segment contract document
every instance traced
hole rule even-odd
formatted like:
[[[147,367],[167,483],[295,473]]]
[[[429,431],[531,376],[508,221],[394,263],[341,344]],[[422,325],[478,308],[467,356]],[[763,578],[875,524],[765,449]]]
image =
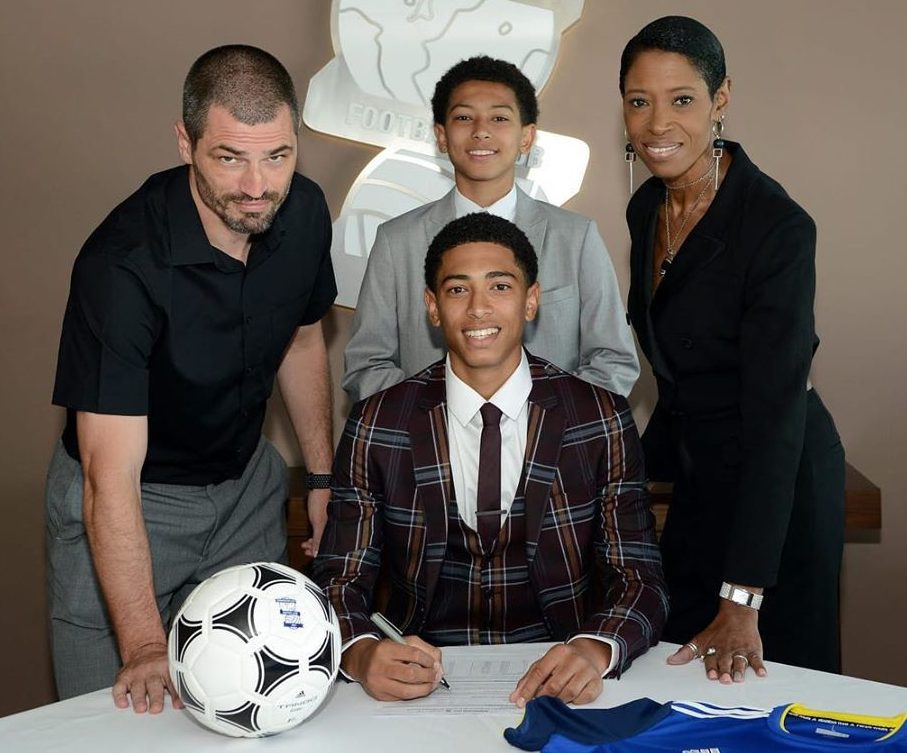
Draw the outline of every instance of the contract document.
[[[424,715],[503,714],[512,715],[520,710],[509,700],[509,695],[534,661],[544,655],[552,643],[533,644],[478,646],[457,649],[456,656],[442,659],[445,678],[450,682],[450,691],[440,686],[428,697],[410,701],[388,702],[375,702],[374,714],[378,716]],[[527,656],[527,648],[531,645],[534,650],[531,656]]]

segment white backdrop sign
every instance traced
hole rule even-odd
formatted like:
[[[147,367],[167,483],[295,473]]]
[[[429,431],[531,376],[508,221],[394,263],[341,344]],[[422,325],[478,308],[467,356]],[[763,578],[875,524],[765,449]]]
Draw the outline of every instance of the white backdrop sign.
[[[540,91],[546,83],[554,66],[562,33],[580,18],[584,0],[332,0],[332,38],[335,57],[311,79],[303,110],[303,121],[314,130],[384,148],[362,171],[351,187],[334,227],[332,255],[338,287],[337,304],[354,308],[378,224],[446,194],[453,186],[453,170],[447,156],[436,151],[430,102],[436,81],[456,62],[481,53],[512,62],[519,67]],[[560,205],[579,192],[589,159],[589,147],[579,139],[539,130],[531,154],[517,169],[517,184],[532,196]]]

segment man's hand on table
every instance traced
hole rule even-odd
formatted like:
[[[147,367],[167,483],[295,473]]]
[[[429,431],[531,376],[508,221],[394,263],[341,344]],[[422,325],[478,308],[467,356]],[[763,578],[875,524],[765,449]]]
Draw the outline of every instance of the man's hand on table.
[[[112,690],[115,705],[119,708],[127,708],[131,705],[136,713],[149,712],[155,715],[163,710],[165,689],[169,694],[173,708],[179,709],[184,708],[170,680],[166,644],[154,643],[140,647],[128,659],[119,672]]]

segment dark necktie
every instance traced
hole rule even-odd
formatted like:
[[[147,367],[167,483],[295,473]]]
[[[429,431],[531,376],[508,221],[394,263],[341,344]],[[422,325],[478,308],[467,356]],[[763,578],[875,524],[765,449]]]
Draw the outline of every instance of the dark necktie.
[[[491,403],[485,403],[481,409],[483,427],[481,435],[477,490],[477,531],[481,539],[483,550],[490,554],[501,527],[501,437],[500,428],[501,410]]]

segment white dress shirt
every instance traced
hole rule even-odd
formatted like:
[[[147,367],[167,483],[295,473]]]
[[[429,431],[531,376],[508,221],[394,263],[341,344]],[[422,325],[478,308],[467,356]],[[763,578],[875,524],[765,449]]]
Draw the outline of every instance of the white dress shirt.
[[[459,515],[470,528],[477,531],[477,491],[481,435],[483,424],[480,408],[489,401],[502,411],[500,426],[501,434],[501,507],[505,514],[500,517],[502,525],[512,504],[523,469],[528,427],[528,398],[532,388],[532,381],[527,356],[523,350],[519,365],[498,391],[487,400],[456,376],[447,357],[445,378],[447,395],[448,435],[452,479]]]
[[[517,201],[517,190],[514,184],[509,192],[503,197],[487,207],[483,207],[464,196],[459,190],[455,188],[454,201],[454,207],[457,219],[468,214],[486,212],[497,216],[512,222],[514,221]]]

